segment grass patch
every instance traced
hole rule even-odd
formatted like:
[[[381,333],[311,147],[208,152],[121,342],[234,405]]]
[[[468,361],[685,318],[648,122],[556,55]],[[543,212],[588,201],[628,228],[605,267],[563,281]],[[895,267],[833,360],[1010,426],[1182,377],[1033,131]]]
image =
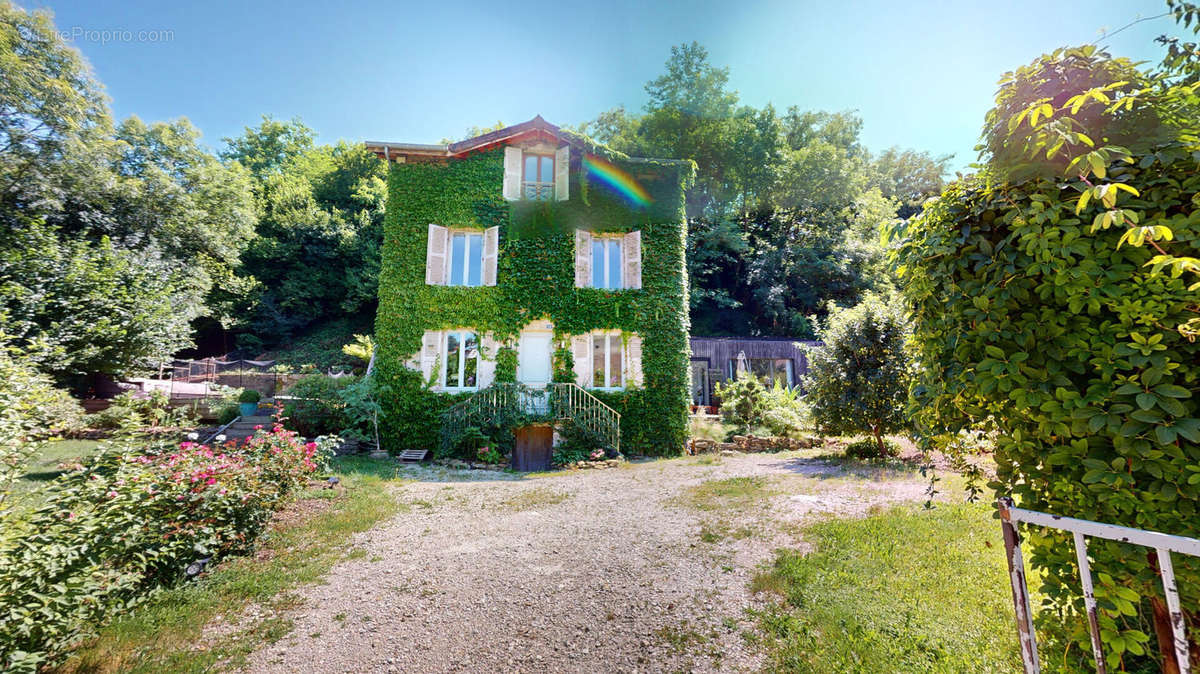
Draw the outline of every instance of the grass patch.
[[[769,658],[768,670],[795,672],[871,671],[910,672],[1018,672],[1020,665],[999,527],[991,517],[991,508],[982,504],[958,504],[926,511],[917,507],[900,507],[879,515],[855,520],[828,520],[805,528],[805,536],[815,547],[807,556],[795,551],[780,551],[772,568],[759,574],[752,582],[753,591],[780,595],[780,603],[755,614],[758,622],[755,637],[765,645]]]
[[[766,480],[761,477],[735,477],[726,479],[712,480],[686,488],[681,497],[683,504],[702,511],[727,510],[744,510],[760,503],[773,494]]]
[[[502,501],[501,505],[505,508],[517,511],[532,509],[541,506],[555,505],[562,502],[571,496],[567,493],[544,487],[535,487],[521,492]]]
[[[39,452],[26,466],[25,473],[19,476],[12,484],[13,501],[23,500],[29,505],[37,505],[42,499],[36,492],[65,472],[59,465],[78,462],[96,453],[103,441],[97,440],[59,440],[46,443]]]
[[[244,663],[246,656],[265,643],[274,643],[291,632],[291,621],[274,613],[294,606],[298,598],[288,590],[320,580],[336,562],[366,552],[345,547],[349,537],[398,512],[402,507],[390,494],[389,484],[357,462],[337,458],[335,469],[346,489],[343,495],[332,501],[312,501],[296,504],[302,513],[305,503],[322,503],[317,515],[281,518],[286,524],[273,526],[264,536],[257,555],[230,559],[199,580],[164,592],[132,613],[105,627],[98,637],[77,651],[63,669],[70,672],[204,672],[219,668],[235,668]],[[252,604],[263,608],[266,615],[226,629],[204,631],[206,626],[219,620],[234,621]]]
[[[707,521],[701,524],[700,541],[706,543],[718,543],[727,539],[739,540],[759,536],[759,531],[749,526],[733,526],[724,522]]]

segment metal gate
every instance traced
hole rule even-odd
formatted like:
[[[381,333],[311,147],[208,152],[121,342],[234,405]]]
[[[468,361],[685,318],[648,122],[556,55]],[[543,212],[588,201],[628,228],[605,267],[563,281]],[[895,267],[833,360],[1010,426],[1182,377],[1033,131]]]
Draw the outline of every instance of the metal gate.
[[[1035,674],[1041,671],[1033,622],[1033,616],[1017,524],[1024,523],[1072,532],[1083,592],[1094,658],[1098,673],[1106,674],[1107,670],[1102,650],[1092,576],[1087,555],[1087,536],[1101,538],[1155,549],[1173,631],[1174,656],[1181,674],[1190,674],[1190,662],[1184,615],[1181,608],[1170,552],[1200,557],[1200,540],[1191,538],[1054,515],[1015,507],[1011,498],[1005,497],[998,502],[1024,670],[1028,674]]]

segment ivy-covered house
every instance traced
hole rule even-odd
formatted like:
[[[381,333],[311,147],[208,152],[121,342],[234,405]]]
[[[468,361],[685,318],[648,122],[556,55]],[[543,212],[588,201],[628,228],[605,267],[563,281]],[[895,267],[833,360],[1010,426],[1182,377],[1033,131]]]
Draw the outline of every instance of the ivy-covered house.
[[[695,171],[691,161],[631,158],[538,118],[449,145],[367,142],[367,147],[389,163],[389,186],[376,327],[376,366],[382,401],[381,427],[387,449],[434,448],[453,452],[457,431],[481,428],[502,446],[530,428],[548,429],[583,431],[610,452],[668,454],[679,452],[685,442],[688,404],[688,285],[685,267],[684,192]],[[603,438],[603,427],[619,417],[619,438]]]

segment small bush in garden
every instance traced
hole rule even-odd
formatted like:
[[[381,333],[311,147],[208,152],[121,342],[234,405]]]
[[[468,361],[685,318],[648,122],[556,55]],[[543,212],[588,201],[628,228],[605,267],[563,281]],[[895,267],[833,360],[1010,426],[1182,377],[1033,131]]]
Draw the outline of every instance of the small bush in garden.
[[[140,447],[127,440],[108,445],[83,468],[64,476],[49,489],[44,504],[34,511],[7,513],[0,520],[0,670],[32,669],[58,663],[72,646],[90,634],[114,613],[127,611],[159,590],[185,579],[186,565],[199,560],[213,560],[248,549],[271,515],[317,471],[321,450],[319,443],[302,443],[296,434],[276,425],[271,431],[261,430],[241,444],[232,442],[212,447],[191,443]]]
[[[739,379],[726,383],[716,383],[715,394],[721,401],[721,416],[725,423],[733,427],[735,432],[742,433],[755,426],[761,425],[765,393],[765,388],[756,376],[743,376]]]
[[[293,398],[286,402],[284,410],[288,426],[306,437],[314,437],[319,435],[341,433],[350,425],[345,412],[345,405],[340,396],[342,390],[356,382],[356,377],[343,377],[337,378],[318,374],[302,377],[286,393]]]
[[[881,451],[880,444],[873,436],[855,441],[846,447],[845,454],[849,457],[863,460],[895,457],[899,456],[900,447],[893,441],[884,437]]]
[[[343,406],[341,411],[347,425],[338,432],[347,438],[363,442],[377,441],[376,424],[380,413],[379,398],[379,388],[374,376],[364,376],[338,390],[338,398]]]
[[[606,454],[604,449],[599,443],[594,436],[573,423],[563,423],[559,429],[560,442],[554,449],[552,455],[552,463],[559,466],[568,465],[580,461],[597,460],[605,458]]]
[[[504,463],[505,459],[503,455],[493,447],[480,447],[476,454],[477,460],[483,463],[494,464]]]
[[[762,399],[760,420],[772,436],[793,438],[801,436],[805,430],[811,427],[810,410],[801,397],[799,388],[788,388],[776,381],[771,388],[765,390]]]
[[[115,397],[108,408],[86,417],[86,422],[89,427],[101,429],[134,431],[149,427],[180,426],[186,424],[186,411],[182,409],[171,409],[169,395],[157,389],[149,392],[137,391],[128,391]]]
[[[237,399],[239,403],[246,403],[248,404],[261,402],[261,395],[257,390],[251,389],[245,389],[239,394]]]
[[[905,410],[912,373],[911,361],[904,348],[909,332],[907,319],[896,305],[877,296],[869,296],[854,308],[834,310],[819,333],[824,345],[809,350],[810,374],[804,378],[814,422],[822,432],[837,434],[870,432],[881,456],[886,450],[883,434],[903,430],[908,422]]]
[[[211,384],[209,390],[210,396],[209,403],[210,409],[218,424],[223,425],[233,421],[240,414],[238,399],[244,389],[216,384]]]

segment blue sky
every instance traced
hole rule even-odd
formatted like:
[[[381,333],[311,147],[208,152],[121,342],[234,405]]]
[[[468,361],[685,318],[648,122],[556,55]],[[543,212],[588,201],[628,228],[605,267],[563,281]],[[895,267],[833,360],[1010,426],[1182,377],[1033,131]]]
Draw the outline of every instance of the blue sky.
[[[85,34],[74,40],[107,88],[117,118],[135,114],[149,121],[188,116],[214,148],[265,113],[280,118],[300,116],[323,140],[430,142],[461,135],[469,126],[521,122],[539,113],[555,124],[578,124],[619,103],[634,111],[645,103],[644,83],[661,73],[671,45],[697,40],[708,48],[712,63],[731,67],[731,82],[745,104],[832,110],[855,109],[864,118],[864,142],[875,151],[894,145],[954,155],[956,169],[972,162],[979,129],[1001,74],[1057,46],[1089,42],[1136,19],[1164,13],[1163,0],[1091,0],[1086,7],[1048,0],[935,1],[739,2],[699,0],[671,3],[620,0],[606,3],[388,2],[117,2],[42,0],[22,6],[52,10],[59,31],[172,31],[169,41],[102,41]],[[1142,22],[1105,41],[1114,54],[1157,61],[1156,35],[1179,32],[1169,17]]]

